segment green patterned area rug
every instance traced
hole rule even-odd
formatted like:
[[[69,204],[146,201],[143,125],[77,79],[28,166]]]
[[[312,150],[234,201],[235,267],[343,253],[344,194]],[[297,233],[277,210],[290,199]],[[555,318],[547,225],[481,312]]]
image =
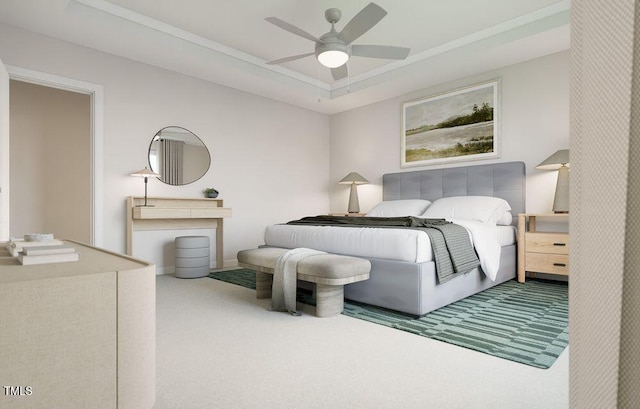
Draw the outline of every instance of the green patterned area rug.
[[[529,279],[524,285],[512,280],[419,317],[361,303],[345,300],[343,315],[360,319],[434,339],[539,368],[549,368],[568,345],[568,285],[564,283]],[[247,269],[239,269],[210,273],[211,278],[255,289],[255,272]],[[315,305],[311,294],[298,290],[298,302]]]

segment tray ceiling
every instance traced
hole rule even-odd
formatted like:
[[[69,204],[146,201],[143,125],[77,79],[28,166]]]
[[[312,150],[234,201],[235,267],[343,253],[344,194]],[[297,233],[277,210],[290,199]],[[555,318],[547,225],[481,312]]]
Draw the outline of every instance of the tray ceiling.
[[[343,18],[335,25],[338,31],[370,1],[364,0],[259,0],[46,0],[3,0],[0,4],[0,22],[103,51],[327,114],[332,114],[467,76],[568,49],[570,2],[566,0],[401,0],[375,0],[388,13],[378,24],[353,43],[411,47],[409,57],[402,61],[352,57],[349,62],[350,77],[339,81],[333,80],[328,69],[320,65],[313,56],[279,65],[265,65],[266,61],[313,51],[314,43],[285,31],[265,21],[264,17],[277,17],[318,37],[331,29],[324,17],[325,8],[341,8]]]

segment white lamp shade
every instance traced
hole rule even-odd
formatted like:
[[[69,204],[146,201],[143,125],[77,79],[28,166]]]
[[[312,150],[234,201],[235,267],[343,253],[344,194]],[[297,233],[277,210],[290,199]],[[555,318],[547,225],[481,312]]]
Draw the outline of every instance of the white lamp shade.
[[[537,169],[544,170],[558,170],[562,166],[569,167],[569,152],[568,148],[563,150],[559,150],[557,151],[538,165],[536,167]]]
[[[161,175],[159,174],[154,172],[145,167],[145,168],[134,172],[130,174],[130,176],[141,177],[158,177]]]
[[[356,172],[351,172],[338,182],[340,184],[348,184],[352,183],[359,184],[366,184],[370,183],[366,179]]]

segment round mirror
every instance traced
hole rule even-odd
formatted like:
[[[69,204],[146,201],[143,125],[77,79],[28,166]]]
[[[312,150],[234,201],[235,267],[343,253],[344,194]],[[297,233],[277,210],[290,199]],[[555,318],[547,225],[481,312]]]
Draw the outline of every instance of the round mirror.
[[[170,126],[162,129],[156,133],[151,142],[148,156],[150,168],[160,175],[159,180],[170,185],[185,185],[194,182],[202,177],[209,169],[211,160],[209,152],[206,146],[196,135],[184,128],[175,126]]]

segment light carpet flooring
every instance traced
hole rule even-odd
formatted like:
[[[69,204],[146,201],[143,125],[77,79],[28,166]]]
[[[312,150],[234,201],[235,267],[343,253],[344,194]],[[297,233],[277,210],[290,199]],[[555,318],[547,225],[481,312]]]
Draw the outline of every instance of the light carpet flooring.
[[[254,290],[208,278],[185,280],[166,275],[157,277],[157,397],[154,409],[240,409],[244,408],[317,409],[385,409],[419,408],[424,409],[568,409],[568,347],[550,369],[538,369],[397,330],[341,315],[329,318],[314,317],[314,307],[299,304],[302,316],[294,317],[284,313],[266,311],[270,300],[256,300]]]

